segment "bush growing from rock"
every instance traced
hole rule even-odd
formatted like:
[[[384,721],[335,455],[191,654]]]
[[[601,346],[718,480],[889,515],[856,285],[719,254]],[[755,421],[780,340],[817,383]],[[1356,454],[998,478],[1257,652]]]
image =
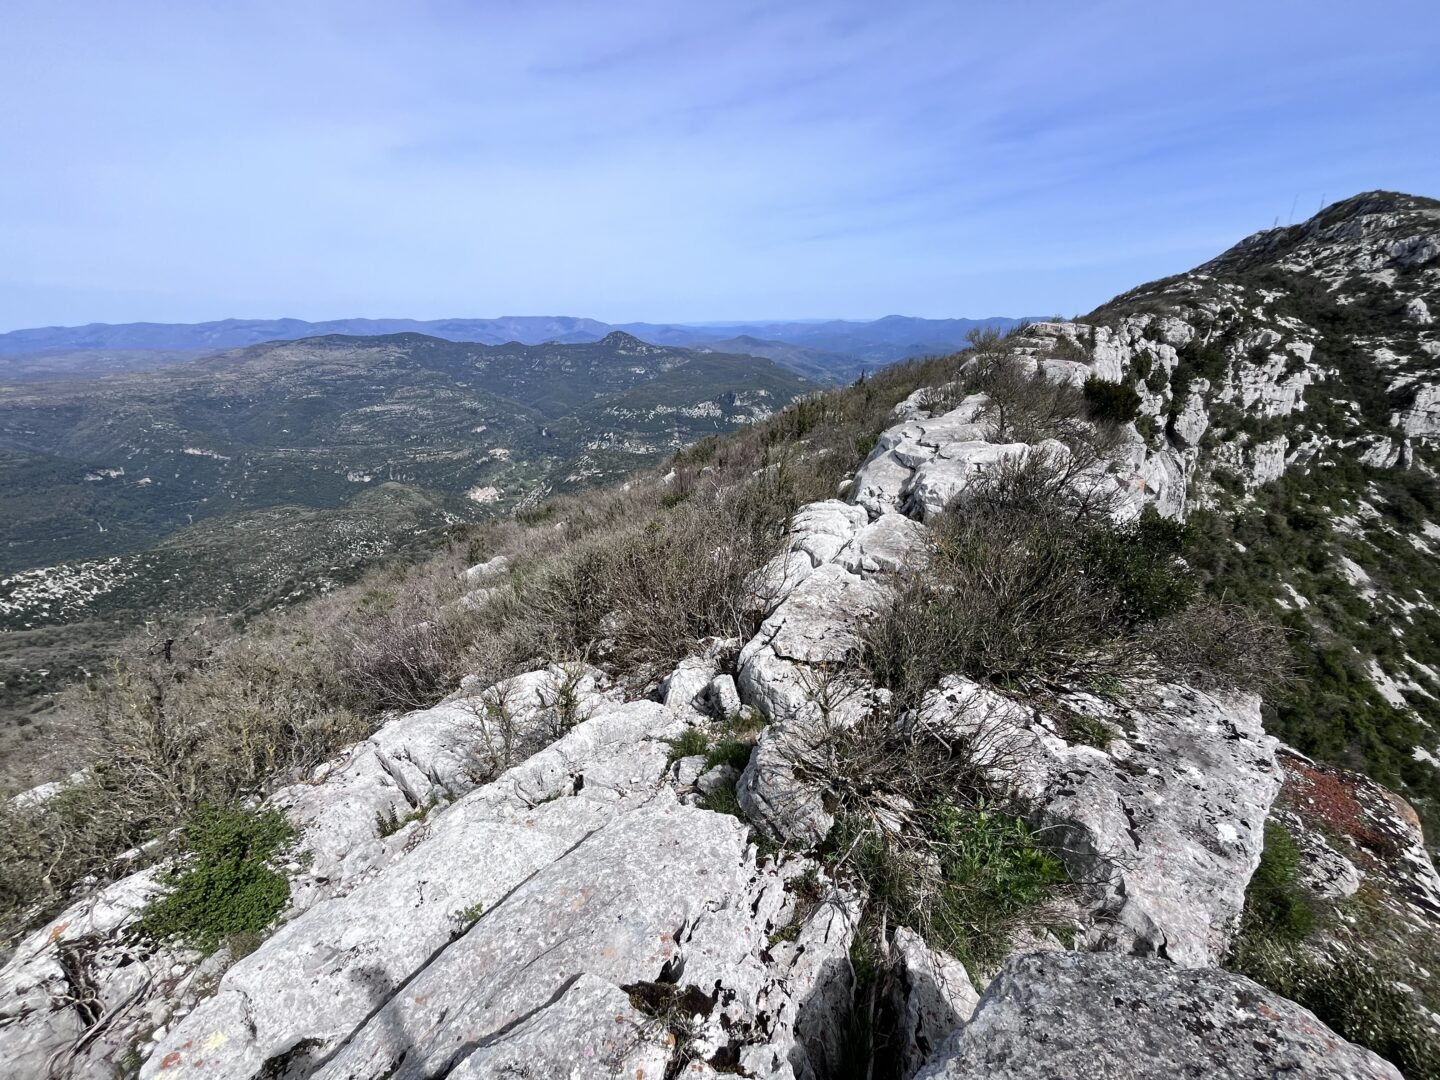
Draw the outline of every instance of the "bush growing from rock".
[[[283,909],[289,897],[289,885],[284,876],[272,867],[271,862],[294,838],[295,832],[283,815],[273,809],[256,812],[211,806],[202,807],[183,831],[187,852],[178,871],[168,879],[173,890],[146,909],[136,929],[145,936],[161,941],[175,939],[209,953],[236,935],[256,935],[266,930]]]
[[[959,673],[1012,690],[1033,692],[1052,685],[1113,687],[1132,679],[1159,674],[1175,663],[1174,678],[1190,672],[1211,685],[1253,686],[1284,665],[1285,649],[1269,626],[1214,604],[1195,609],[1197,582],[1181,556],[1188,536],[1183,526],[1148,512],[1136,521],[1116,524],[1109,500],[1071,489],[1067,470],[1041,454],[1022,466],[1003,469],[932,525],[930,558],[924,571],[905,582],[888,612],[868,632],[864,663],[878,683],[894,691],[903,707],[912,707],[947,674]]]

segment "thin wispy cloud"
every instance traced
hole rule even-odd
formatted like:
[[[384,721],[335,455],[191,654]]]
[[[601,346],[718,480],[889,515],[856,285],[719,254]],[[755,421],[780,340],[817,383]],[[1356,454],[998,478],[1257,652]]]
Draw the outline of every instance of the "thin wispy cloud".
[[[1358,28],[1353,6],[1332,1],[1182,4],[1032,2],[1011,4],[782,2],[777,4],[356,2],[128,3],[20,0],[8,6],[0,52],[6,88],[0,103],[0,325],[263,316],[574,314],[610,319],[686,320],[906,313],[938,316],[1085,310],[1139,281],[1186,268],[1250,231],[1368,187],[1439,192],[1440,81],[1434,77],[1440,13],[1421,0],[1377,0]]]

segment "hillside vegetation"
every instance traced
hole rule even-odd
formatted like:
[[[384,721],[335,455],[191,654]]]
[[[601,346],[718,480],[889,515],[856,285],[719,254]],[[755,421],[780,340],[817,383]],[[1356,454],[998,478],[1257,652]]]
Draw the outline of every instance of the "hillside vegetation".
[[[118,637],[149,622],[191,615],[248,617],[352,581],[376,561],[431,550],[447,523],[484,520],[561,492],[610,481],[699,438],[768,415],[813,387],[764,359],[651,346],[620,333],[586,345],[484,347],[409,334],[373,338],[330,337],[260,346],[185,366],[115,378],[0,387],[0,633],[8,646],[0,663],[0,738],[50,704],[52,694],[86,672],[98,671]]]

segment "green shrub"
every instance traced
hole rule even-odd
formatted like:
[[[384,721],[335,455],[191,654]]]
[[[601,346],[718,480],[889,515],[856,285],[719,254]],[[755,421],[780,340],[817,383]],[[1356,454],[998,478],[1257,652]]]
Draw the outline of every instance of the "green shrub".
[[[1440,1076],[1440,1040],[1416,998],[1398,984],[1404,981],[1373,958],[1332,952],[1311,943],[1320,919],[1315,900],[1299,880],[1302,853],[1288,830],[1276,821],[1267,821],[1261,860],[1247,888],[1240,928],[1225,965],[1307,1008],[1341,1036],[1373,1050],[1400,1068],[1406,1077],[1433,1080]]]
[[[1099,422],[1122,424],[1133,420],[1137,417],[1141,403],[1140,394],[1131,386],[1124,383],[1117,383],[1091,376],[1085,382],[1082,390],[1090,418]]]
[[[1083,573],[1095,587],[1113,596],[1113,616],[1134,624],[1156,620],[1186,609],[1197,593],[1197,580],[1179,559],[1186,546],[1188,532],[1183,522],[1162,517],[1150,507],[1139,519],[1121,524],[1091,523],[1076,536]]]
[[[824,849],[829,859],[864,886],[870,902],[867,919],[907,926],[924,936],[931,946],[953,954],[977,972],[989,971],[1004,958],[1016,931],[1043,926],[1055,918],[1049,907],[1070,879],[1059,859],[1041,845],[1022,819],[979,804],[972,807],[941,797],[913,816],[914,835],[908,839],[875,825],[873,820],[854,813],[840,817]]]
[[[1302,852],[1285,826],[1273,821],[1266,821],[1261,859],[1247,889],[1245,915],[1249,932],[1298,942],[1309,936],[1314,926],[1316,910],[1298,878]]]
[[[1435,1080],[1440,1077],[1440,1040],[1424,1011],[1410,993],[1400,987],[1392,974],[1379,969],[1366,957],[1317,955],[1286,941],[1258,937],[1237,942],[1227,966],[1310,1010],[1340,1036],[1370,1049],[1397,1066],[1408,1080]]]
[[[175,938],[209,953],[235,935],[258,934],[267,929],[284,908],[289,896],[289,883],[269,864],[294,838],[294,831],[282,814],[272,808],[259,812],[209,806],[201,808],[183,832],[187,851],[178,870],[167,880],[172,890],[147,908],[138,924],[139,933],[159,941]]]

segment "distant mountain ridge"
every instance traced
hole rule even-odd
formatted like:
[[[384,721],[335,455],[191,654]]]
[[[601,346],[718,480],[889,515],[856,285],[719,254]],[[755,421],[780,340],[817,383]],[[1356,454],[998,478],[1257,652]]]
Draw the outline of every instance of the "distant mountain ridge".
[[[763,356],[805,377],[830,382],[847,382],[865,370],[913,356],[951,352],[963,347],[974,328],[1007,330],[1023,320],[1013,318],[933,319],[894,315],[871,321],[790,321],[689,325],[635,322],[618,324],[571,316],[508,316],[492,319],[343,319],[313,322],[289,318],[266,320],[229,319],[195,324],[137,323],[18,329],[0,335],[0,381],[24,381],[61,376],[90,376],[183,363],[205,354],[271,342],[338,335],[370,337],[413,332],[444,340],[492,345],[589,344],[620,330],[652,344]]]
[[[20,329],[0,334],[0,355],[11,356],[53,351],[97,349],[161,349],[170,350],[239,348],[266,342],[340,334],[352,336],[378,336],[410,332],[452,340],[474,341],[485,344],[502,344],[512,341],[531,344],[568,339],[599,341],[612,327],[592,319],[540,316],[491,319],[453,319],[431,320],[357,318],[317,321],[283,318],[266,320],[230,319],[199,323],[163,323],[141,322],[118,324],[93,323],[81,326]]]

